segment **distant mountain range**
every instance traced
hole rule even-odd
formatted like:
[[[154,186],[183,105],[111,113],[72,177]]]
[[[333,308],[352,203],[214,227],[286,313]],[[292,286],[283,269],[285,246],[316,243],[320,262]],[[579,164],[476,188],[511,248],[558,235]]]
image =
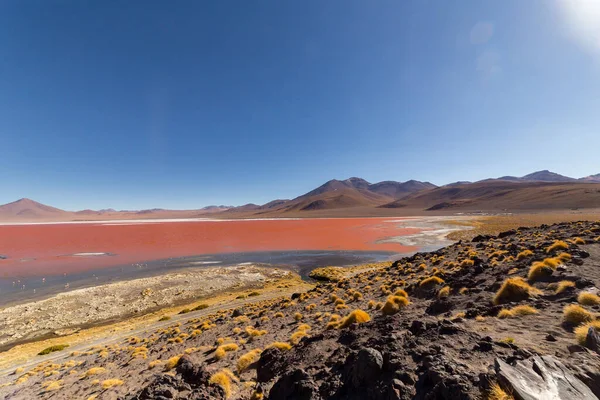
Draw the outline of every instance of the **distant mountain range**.
[[[274,200],[262,205],[252,204],[237,206],[213,205],[193,210],[173,210],[157,209],[122,211],[111,209],[96,210],[67,211],[45,205],[26,198],[0,206],[0,221],[46,221],[171,218],[213,217],[217,218],[280,217],[298,217],[303,216],[326,217],[396,215],[483,210],[488,211],[506,211],[587,208],[600,208],[600,174],[593,175],[578,179],[543,170],[520,177],[508,176],[487,179],[476,182],[461,181],[439,187],[429,182],[410,180],[405,182],[387,181],[372,183],[356,176],[345,180],[330,180],[317,188],[295,198]]]

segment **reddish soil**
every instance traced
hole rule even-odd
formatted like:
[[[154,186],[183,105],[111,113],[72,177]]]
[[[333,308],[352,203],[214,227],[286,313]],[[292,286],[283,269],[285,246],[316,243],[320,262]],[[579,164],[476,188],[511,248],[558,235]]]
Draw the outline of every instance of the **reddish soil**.
[[[97,268],[164,258],[216,253],[289,250],[360,250],[406,252],[414,249],[395,243],[375,243],[382,238],[419,233],[418,229],[398,228],[396,223],[386,222],[389,218],[348,218],[342,219],[261,220],[163,222],[126,225],[108,225],[104,222],[89,224],[65,224],[0,226],[0,253],[9,256],[7,260],[0,260],[0,275],[18,275],[57,274],[78,272]],[[115,257],[74,257],[69,255],[83,252],[96,252],[113,253]]]

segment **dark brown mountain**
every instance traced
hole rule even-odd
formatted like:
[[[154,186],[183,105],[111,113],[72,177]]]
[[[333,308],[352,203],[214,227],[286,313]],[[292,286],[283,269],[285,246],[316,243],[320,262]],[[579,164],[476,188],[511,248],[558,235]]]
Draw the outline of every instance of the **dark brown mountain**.
[[[410,195],[382,206],[386,208],[403,208],[420,209],[429,211],[450,210],[482,210],[489,211],[512,210],[540,210],[561,209],[600,208],[600,184],[572,182],[515,182],[496,180],[492,180],[469,184],[446,186]]]
[[[71,215],[72,213],[56,208],[48,206],[26,198],[19,199],[20,200],[0,206],[0,217],[2,220],[9,219],[27,219],[50,218],[65,216],[66,217]]]
[[[600,183],[600,173],[598,174],[592,175],[585,177],[579,179],[579,181],[593,183]]]
[[[368,189],[373,192],[395,198],[399,198],[407,194],[435,188],[438,187],[428,182],[422,182],[414,180],[410,180],[406,182],[385,181],[369,185]]]

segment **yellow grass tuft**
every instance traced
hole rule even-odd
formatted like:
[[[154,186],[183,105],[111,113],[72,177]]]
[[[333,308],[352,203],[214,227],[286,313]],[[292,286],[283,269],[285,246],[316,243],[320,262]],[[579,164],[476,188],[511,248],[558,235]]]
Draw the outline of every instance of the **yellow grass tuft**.
[[[92,367],[83,374],[83,377],[87,377],[95,375],[102,374],[106,372],[106,369],[102,367]]]
[[[535,282],[543,277],[547,277],[552,275],[553,269],[549,266],[542,262],[535,262],[530,268],[528,275],[528,281]]]
[[[290,338],[290,342],[294,345],[298,344],[303,337],[308,336],[308,333],[305,331],[297,331],[293,333]]]
[[[530,286],[523,278],[517,277],[506,279],[496,294],[493,300],[494,304],[499,304],[512,301],[520,301],[542,293],[540,290]]]
[[[226,343],[228,344],[223,344],[217,347],[214,354],[215,359],[220,360],[224,358],[226,356],[227,352],[233,351],[237,351],[239,347],[236,343]]]
[[[438,293],[438,298],[448,297],[450,294],[450,287],[448,286],[443,287],[445,288],[440,289],[440,290]]]
[[[492,385],[489,391],[488,395],[487,400],[514,400],[514,397],[505,392],[497,383]]]
[[[510,309],[502,309],[498,314],[498,318],[504,319],[505,318],[513,318],[519,316],[521,316],[537,314],[539,312],[534,308],[527,305],[520,305],[514,307]]]
[[[45,388],[47,392],[48,391],[52,391],[60,389],[62,387],[63,381],[61,380],[57,380],[53,381],[46,381],[42,383],[42,388]]]
[[[569,253],[563,252],[564,253],[560,253],[556,258],[557,258],[563,262],[567,262],[571,260],[571,255]]]
[[[524,250],[517,254],[517,260],[519,261],[529,257],[533,256],[534,253],[530,250]]]
[[[575,287],[575,283],[571,281],[565,280],[559,282],[555,290],[555,293],[558,294],[563,292],[568,288]]]
[[[250,365],[251,365],[258,360],[262,351],[262,350],[258,348],[248,352],[240,357],[237,362],[237,368],[238,374],[248,369]]]
[[[230,396],[232,391],[231,386],[231,379],[229,374],[225,370],[221,370],[210,377],[209,382],[210,384],[214,384],[221,387],[223,389],[226,398]]]
[[[402,308],[406,306],[410,303],[406,297],[398,296],[394,296],[392,295],[387,298],[386,302],[381,309],[382,313],[385,315],[391,315],[397,313]]]
[[[255,328],[251,326],[247,326],[249,327],[246,327],[245,331],[251,338],[260,336],[264,335],[268,333],[267,330],[265,330],[255,329]]]
[[[600,320],[596,320],[591,322],[585,323],[577,327],[574,331],[577,341],[580,345],[584,345],[586,344],[586,340],[589,328],[592,327],[598,332],[600,332]]]
[[[292,347],[289,343],[285,342],[274,342],[272,343],[266,348],[269,348],[274,347],[279,349],[280,350],[290,350]]]
[[[548,266],[554,270],[555,269],[560,265],[562,264],[562,260],[560,258],[556,257],[554,258],[547,258],[543,260],[543,263]]]
[[[440,285],[444,283],[444,280],[436,276],[431,276],[433,277],[426,278],[422,280],[419,284],[419,286],[427,289],[437,285]]]
[[[408,298],[408,294],[405,290],[401,289],[399,289],[394,292],[394,296],[399,296]]]
[[[294,314],[294,318],[296,321],[300,321],[303,317],[303,315],[301,313],[297,312]]]
[[[592,293],[586,292],[581,292],[578,296],[577,300],[580,304],[585,305],[591,306],[600,304],[600,296],[597,295]]]
[[[549,253],[553,252],[557,250],[568,250],[569,248],[568,242],[567,244],[566,242],[559,240],[557,240],[545,250],[547,251],[545,252]]]
[[[586,244],[585,240],[579,237],[578,237],[571,239],[571,242],[578,245],[582,245]]]
[[[343,319],[342,319],[337,328],[342,329],[347,327],[355,323],[360,324],[368,322],[371,320],[370,315],[366,312],[360,309],[356,309],[349,314]]]
[[[582,307],[575,304],[571,304],[564,307],[563,313],[563,317],[564,321],[572,325],[576,326],[585,323],[590,322],[594,319],[593,315]]]
[[[182,355],[177,355],[168,359],[165,364],[165,371],[168,371],[174,368],[178,363]]]
[[[101,384],[103,389],[107,389],[115,386],[119,386],[124,384],[124,381],[119,379],[109,379],[102,381],[102,383]]]
[[[152,369],[161,364],[163,362],[160,360],[153,360],[155,361],[151,361],[148,365],[149,369]]]

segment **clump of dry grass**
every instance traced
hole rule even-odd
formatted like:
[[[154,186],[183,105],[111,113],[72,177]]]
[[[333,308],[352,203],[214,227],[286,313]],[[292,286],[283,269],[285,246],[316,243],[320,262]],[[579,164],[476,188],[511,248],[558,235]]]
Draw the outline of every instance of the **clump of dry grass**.
[[[547,253],[551,253],[557,250],[567,250],[569,249],[569,245],[565,241],[557,240],[545,250]]]
[[[561,259],[557,257],[552,257],[554,258],[547,258],[543,260],[543,263],[548,266],[554,270],[555,269],[560,265],[562,264],[562,260]]]
[[[431,276],[420,281],[419,286],[425,289],[428,289],[433,287],[437,285],[440,285],[444,283],[444,280],[440,278],[437,276]]]
[[[590,327],[600,333],[600,320],[595,320],[597,321],[593,321],[586,323],[582,324],[576,328],[575,328],[574,332],[576,337],[577,342],[581,345],[585,346],[587,337],[588,331]]]
[[[47,392],[48,391],[51,391],[58,390],[62,387],[63,381],[64,380],[55,380],[51,381],[46,381],[42,383],[42,388],[45,388]]]
[[[267,330],[263,330],[257,329],[251,326],[247,326],[245,330],[248,336],[252,338],[264,335],[268,333]]]
[[[215,359],[219,360],[225,357],[227,353],[233,351],[237,351],[239,347],[236,343],[226,343],[228,344],[223,344],[217,347],[214,354]]]
[[[440,289],[440,290],[438,293],[438,298],[442,298],[447,297],[450,295],[450,287],[448,286],[443,287],[445,288]]]
[[[238,374],[243,372],[248,369],[250,365],[257,361],[262,351],[262,350],[258,348],[248,352],[240,357],[237,362],[237,368]]]
[[[371,320],[370,315],[366,312],[360,309],[356,309],[349,314],[344,318],[343,318],[337,326],[337,328],[342,329],[347,327],[355,323],[360,324],[368,322]]]
[[[581,292],[578,296],[577,300],[580,304],[585,305],[591,306],[600,304],[600,296],[597,295],[592,293],[586,292]]]
[[[44,355],[49,354],[53,352],[61,351],[70,346],[67,344],[60,344],[58,345],[54,345],[46,348],[39,352],[38,355]]]
[[[124,383],[124,381],[120,379],[109,379],[102,381],[101,385],[103,389],[107,389],[116,386],[123,385]]]
[[[530,250],[526,249],[528,250],[524,250],[519,253],[518,252],[517,259],[519,261],[529,257],[533,256],[534,253]]]
[[[571,281],[565,280],[559,282],[558,283],[554,293],[559,294],[563,292],[569,288],[571,288],[575,287],[575,283]]]
[[[500,304],[504,302],[516,301],[520,301],[542,293],[540,290],[531,286],[522,278],[518,277],[506,279],[496,294],[493,300],[494,304]]]
[[[505,318],[513,318],[519,316],[521,316],[537,314],[539,312],[534,308],[527,305],[520,305],[514,307],[510,309],[502,309],[498,314],[498,318],[504,319]]]
[[[564,307],[563,312],[563,318],[565,322],[574,326],[581,325],[579,324],[590,322],[594,319],[593,315],[582,307],[575,304],[571,304]]]
[[[151,361],[148,365],[148,368],[151,369],[152,369],[160,365],[163,362],[160,360],[153,360],[155,361]]]
[[[95,375],[102,374],[106,372],[106,369],[102,367],[92,367],[83,374],[83,377],[87,377]]]
[[[182,355],[177,355],[168,359],[165,364],[165,371],[168,371],[174,368],[178,363]]]
[[[491,386],[489,391],[488,393],[487,400],[514,400],[513,396],[507,393],[496,383]]]
[[[410,304],[409,300],[405,297],[401,296],[396,296],[392,295],[387,298],[386,302],[381,309],[381,312],[385,315],[392,315],[398,312],[402,308]]]
[[[554,270],[549,266],[542,262],[535,262],[530,268],[528,275],[528,281],[534,282],[540,280],[541,278],[551,276]]]
[[[292,346],[289,343],[285,342],[274,342],[267,346],[267,348],[269,348],[274,347],[279,349],[280,350],[290,350]]]
[[[466,317],[466,313],[464,312],[457,312],[456,314],[451,317],[451,319],[455,319],[464,318]]]
[[[303,315],[301,313],[297,312],[294,314],[294,318],[296,321],[300,321],[303,317]]]
[[[308,333],[305,331],[300,330],[293,333],[290,338],[290,342],[294,345],[298,344],[303,337],[308,336]]]
[[[233,373],[227,369],[222,370],[212,375],[209,379],[209,383],[219,386],[223,389],[226,398],[230,396],[232,392],[232,387],[231,389],[232,381],[233,377],[234,379]]]
[[[579,237],[576,237],[570,240],[573,244],[582,245],[586,244],[585,240]]]

